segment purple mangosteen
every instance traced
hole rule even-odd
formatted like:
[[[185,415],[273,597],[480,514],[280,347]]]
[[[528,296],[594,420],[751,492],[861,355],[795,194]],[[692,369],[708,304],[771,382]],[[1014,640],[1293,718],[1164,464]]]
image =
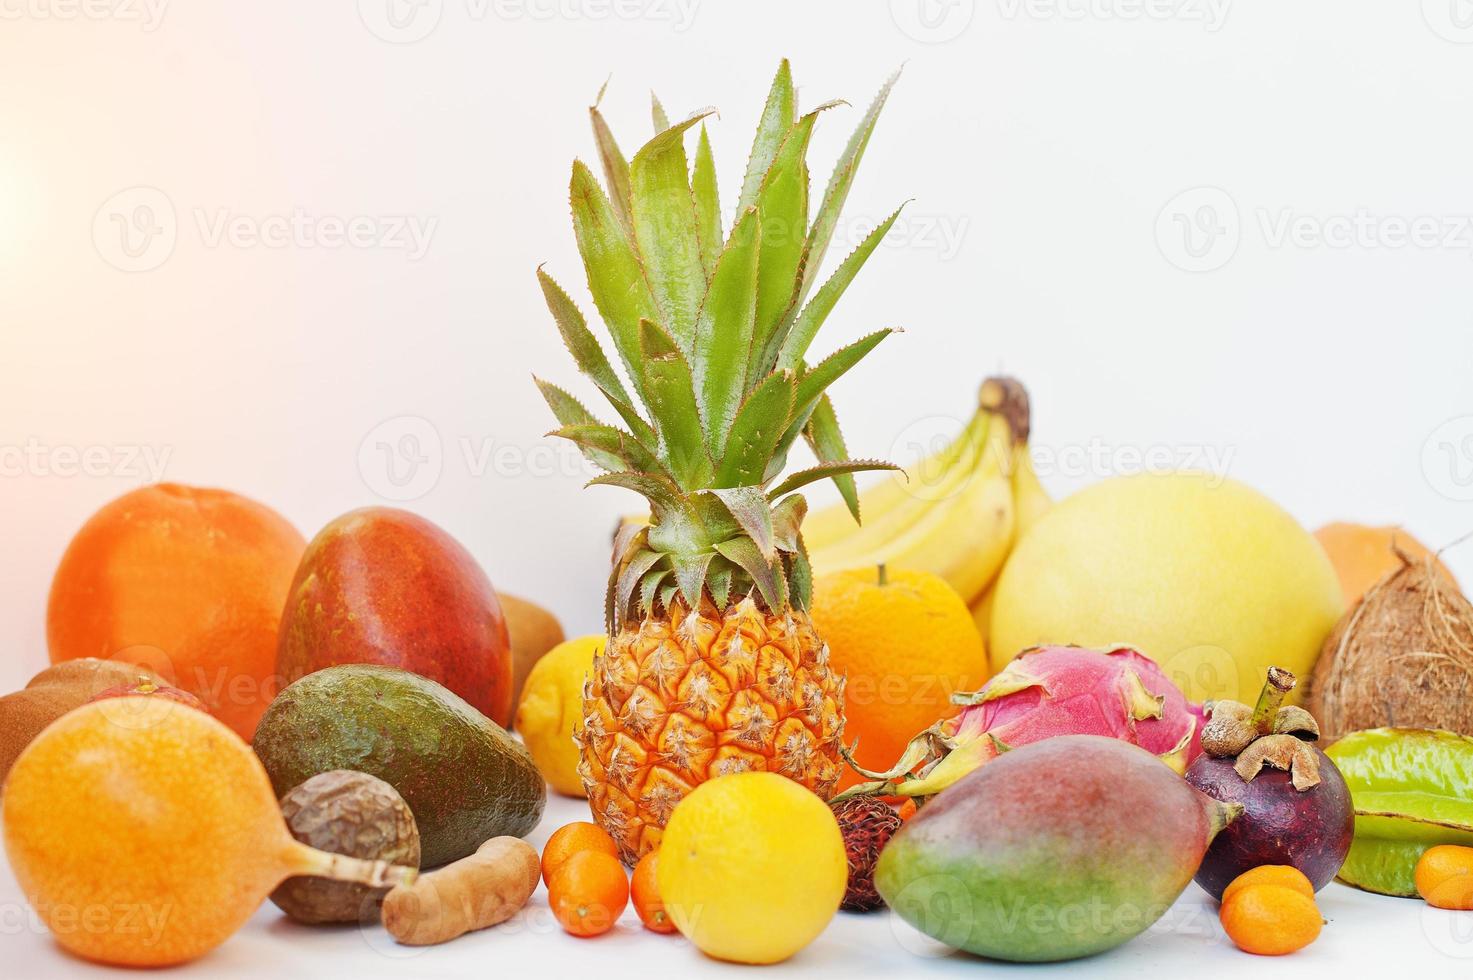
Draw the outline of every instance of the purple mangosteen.
[[[1223,700],[1208,704],[1208,721],[1202,733],[1203,754],[1187,769],[1186,778],[1193,787],[1224,803],[1242,803],[1245,812],[1214,839],[1194,879],[1216,899],[1239,874],[1262,865],[1290,865],[1302,872],[1317,891],[1335,877],[1344,861],[1353,839],[1354,819],[1350,793],[1338,768],[1315,744],[1319,726],[1304,708],[1281,704],[1296,682],[1293,673],[1272,666],[1256,706]]]

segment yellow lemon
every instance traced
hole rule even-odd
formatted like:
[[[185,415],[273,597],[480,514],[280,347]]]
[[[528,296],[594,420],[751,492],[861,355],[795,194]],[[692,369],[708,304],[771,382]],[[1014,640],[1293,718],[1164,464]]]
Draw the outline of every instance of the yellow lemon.
[[[768,964],[783,961],[817,938],[837,911],[847,886],[847,865],[841,833],[829,806],[804,787],[775,773],[754,772],[724,776],[701,784],[676,806],[663,835],[657,872],[660,897],[678,929],[708,956],[739,963]]]
[[[1290,670],[1306,681],[1324,640],[1343,612],[1341,586],[1323,549],[1287,512],[1253,489],[1235,481],[1191,473],[1141,475],[1107,480],[1079,492],[1047,512],[1011,554],[996,586],[989,646],[995,671],[1025,647],[1069,642],[1086,646],[1133,645],[1152,657],[1192,701],[1227,698],[1252,703],[1270,665]]]
[[[583,797],[585,793],[578,771],[579,749],[574,737],[582,719],[582,688],[591,670],[594,658],[607,641],[603,633],[576,638],[560,644],[545,654],[532,669],[523,688],[514,722],[538,768],[554,790],[565,795]]]

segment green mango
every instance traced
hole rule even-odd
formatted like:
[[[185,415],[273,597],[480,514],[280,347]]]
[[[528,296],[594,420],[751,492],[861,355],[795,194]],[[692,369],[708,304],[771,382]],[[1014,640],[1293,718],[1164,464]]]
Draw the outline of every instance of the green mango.
[[[1325,751],[1340,769],[1351,792],[1355,813],[1355,839],[1338,877],[1345,883],[1367,891],[1394,896],[1415,897],[1414,869],[1421,856],[1429,847],[1444,844],[1473,845],[1473,738],[1442,730],[1383,728],[1351,733]]]

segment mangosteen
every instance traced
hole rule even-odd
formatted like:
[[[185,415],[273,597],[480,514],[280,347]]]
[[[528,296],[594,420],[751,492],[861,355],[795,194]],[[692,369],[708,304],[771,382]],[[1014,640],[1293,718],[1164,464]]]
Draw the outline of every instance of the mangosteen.
[[[1297,680],[1291,672],[1273,666],[1255,707],[1226,699],[1206,705],[1208,721],[1202,732],[1202,755],[1187,769],[1186,778],[1192,786],[1222,802],[1242,804],[1245,812],[1214,839],[1194,879],[1218,900],[1228,885],[1243,872],[1262,865],[1290,865],[1302,872],[1317,891],[1335,877],[1347,856],[1355,830],[1351,795],[1337,766],[1314,744],[1319,736],[1318,724],[1306,709],[1281,704]]]

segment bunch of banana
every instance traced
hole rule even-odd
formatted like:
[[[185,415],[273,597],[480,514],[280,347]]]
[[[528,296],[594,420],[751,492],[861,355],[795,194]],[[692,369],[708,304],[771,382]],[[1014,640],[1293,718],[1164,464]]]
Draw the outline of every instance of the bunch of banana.
[[[815,574],[878,565],[929,571],[944,577],[970,605],[983,637],[987,637],[994,582],[1013,546],[1051,504],[1035,473],[1028,448],[1029,404],[1027,392],[1015,378],[993,377],[982,384],[975,413],[958,437],[929,457],[906,467],[906,471],[861,492],[862,525],[857,527],[842,502],[812,513],[804,521],[804,537]]]

